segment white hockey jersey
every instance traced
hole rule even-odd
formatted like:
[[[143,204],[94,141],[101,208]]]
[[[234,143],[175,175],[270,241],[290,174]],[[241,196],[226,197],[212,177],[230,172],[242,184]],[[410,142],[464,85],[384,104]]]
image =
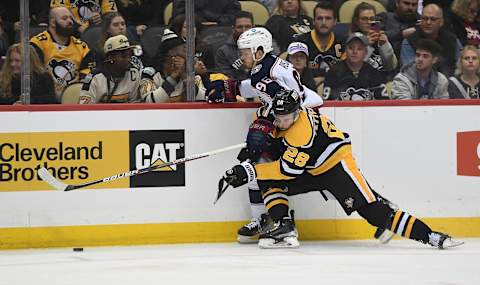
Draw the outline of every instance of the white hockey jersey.
[[[240,93],[242,97],[249,98],[259,97],[264,104],[270,104],[273,98],[278,91],[283,89],[288,90],[295,90],[301,95],[303,102],[302,106],[309,107],[317,107],[323,104],[322,98],[315,92],[302,85],[299,73],[296,71],[291,63],[273,55],[267,54],[264,59],[251,70],[251,78],[241,82],[240,87]]]
[[[80,95],[80,104],[109,103],[128,103],[141,102],[141,98],[139,95],[139,86],[141,78],[141,74],[138,69],[133,67],[125,73],[123,78],[108,78],[104,72],[97,73],[92,76],[88,76],[84,79],[84,83]]]

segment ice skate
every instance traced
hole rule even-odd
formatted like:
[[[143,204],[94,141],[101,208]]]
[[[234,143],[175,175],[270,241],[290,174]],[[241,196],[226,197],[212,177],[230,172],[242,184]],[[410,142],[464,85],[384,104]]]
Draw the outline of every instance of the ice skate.
[[[434,247],[436,247],[440,249],[444,249],[454,247],[456,247],[464,244],[464,242],[454,240],[448,235],[443,233],[437,232],[433,232],[429,234],[429,239],[428,244],[429,244]]]
[[[293,222],[291,218],[287,217],[274,223],[272,228],[266,232],[260,235],[259,242],[259,248],[265,249],[272,248],[295,248],[299,247],[298,235]]]
[[[381,242],[379,243],[386,244],[394,237],[395,233],[387,229],[383,228],[377,228],[377,229],[374,235],[375,238]]]
[[[237,241],[242,244],[253,243],[257,243],[258,241],[259,235],[269,229],[273,224],[272,220],[268,214],[262,214],[260,218],[254,218],[247,224],[243,226],[238,230],[237,235]]]

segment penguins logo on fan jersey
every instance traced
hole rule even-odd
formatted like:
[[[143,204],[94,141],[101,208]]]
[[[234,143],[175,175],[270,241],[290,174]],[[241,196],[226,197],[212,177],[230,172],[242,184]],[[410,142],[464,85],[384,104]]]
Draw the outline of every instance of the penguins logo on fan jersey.
[[[340,93],[340,96],[342,100],[351,101],[361,101],[370,100],[372,99],[372,95],[369,89],[361,88],[357,89],[353,87],[349,87],[346,91]]]
[[[378,70],[382,69],[383,67],[383,61],[381,56],[377,54],[373,53],[368,59],[367,62],[374,68]]]
[[[93,13],[100,13],[101,9],[99,5],[96,1],[92,0],[76,0],[72,2],[72,7],[74,7],[78,8],[78,13],[80,17],[81,21],[85,22],[91,19],[93,15]]]
[[[65,59],[58,61],[56,59],[52,59],[48,64],[48,66],[50,69],[52,74],[57,82],[63,86],[67,85],[71,82],[77,79],[78,75],[78,73],[77,66],[73,63]]]
[[[327,73],[331,66],[338,62],[338,58],[335,57],[331,55],[325,54],[327,55],[320,54],[319,53],[311,63],[310,61],[310,68],[312,69],[316,69],[325,70]]]

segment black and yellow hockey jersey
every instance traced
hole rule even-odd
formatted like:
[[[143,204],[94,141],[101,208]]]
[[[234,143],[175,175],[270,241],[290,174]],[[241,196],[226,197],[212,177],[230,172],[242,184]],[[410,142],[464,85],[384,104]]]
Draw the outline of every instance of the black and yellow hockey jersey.
[[[302,35],[298,40],[305,43],[308,47],[309,53],[308,65],[312,72],[313,77],[325,76],[326,72],[334,65],[342,59],[342,55],[344,51],[344,45],[345,39],[339,36],[332,32],[330,33],[328,42],[325,48],[322,48],[320,40],[315,30],[312,30],[310,33]]]
[[[255,166],[258,181],[283,181],[291,180],[307,172],[315,176],[324,173],[333,167],[348,155],[351,155],[351,145],[349,135],[339,130],[335,126],[326,116],[322,115],[317,111],[309,108],[305,108],[300,111],[298,118],[289,129],[282,131],[275,130],[273,134],[274,139],[278,142],[274,144],[280,153],[280,159],[276,160],[272,162],[257,164]]]
[[[71,11],[75,21],[85,27],[85,28],[89,26],[89,21],[92,17],[92,13],[97,13],[104,14],[110,12],[116,12],[117,8],[115,0],[51,0],[50,4],[50,8],[61,7],[65,7]]]
[[[78,80],[85,75],[90,73],[94,66],[93,57],[86,43],[72,36],[69,41],[68,45],[64,46],[59,44],[54,41],[51,35],[48,31],[45,31],[31,38],[30,42],[36,50],[40,58],[54,78],[57,97],[58,97],[66,86]]]
[[[323,100],[365,101],[363,100],[380,100],[389,99],[386,87],[386,72],[378,70],[365,62],[359,72],[352,72],[345,61],[341,61],[330,69],[325,78],[324,85]]]

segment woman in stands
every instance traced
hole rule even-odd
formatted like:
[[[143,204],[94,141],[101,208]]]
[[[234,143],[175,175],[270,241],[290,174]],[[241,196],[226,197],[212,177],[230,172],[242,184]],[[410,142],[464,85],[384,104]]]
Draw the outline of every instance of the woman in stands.
[[[103,52],[104,44],[107,39],[113,36],[120,35],[126,35],[132,45],[136,45],[136,47],[133,51],[132,61],[132,65],[140,69],[143,67],[143,52],[141,47],[136,40],[134,35],[128,31],[124,17],[120,13],[116,12],[112,12],[106,14],[103,19],[101,27],[101,32],[100,39],[97,45],[92,48],[95,52],[95,61],[97,66],[102,65],[105,59],[105,55]]]
[[[468,45],[472,45],[480,47],[480,24],[478,20],[480,4],[480,0],[454,0],[451,7],[452,15],[450,21],[452,30],[458,38],[462,45],[463,46]]]
[[[313,21],[307,14],[301,0],[279,0],[278,5],[272,17],[271,16],[264,26],[271,32],[273,39],[277,41],[281,52],[286,51],[288,46],[291,42],[295,41],[298,36],[310,32],[313,26]]]
[[[368,58],[367,62],[376,69],[388,72],[387,81],[395,75],[395,69],[397,68],[398,62],[393,49],[385,33],[382,29],[381,24],[376,17],[376,10],[374,6],[365,2],[361,2],[354,10],[351,23],[351,33],[360,32],[367,36],[369,43]]]
[[[476,46],[466,45],[460,54],[460,57],[457,63],[457,68],[455,72],[455,76],[450,77],[448,87],[449,95],[451,99],[480,99],[479,95],[480,91],[480,53]]]
[[[316,85],[311,71],[307,64],[308,60],[309,50],[307,45],[301,42],[293,42],[288,46],[287,53],[287,59],[299,73],[301,79],[301,83],[307,87],[312,90],[316,90]]]
[[[6,58],[0,73],[0,105],[21,104],[21,71],[23,47],[19,44],[13,44],[7,51]],[[30,104],[52,104],[56,103],[53,79],[50,74],[46,70],[32,46],[29,47],[30,57],[30,69],[31,73],[30,96]]]

